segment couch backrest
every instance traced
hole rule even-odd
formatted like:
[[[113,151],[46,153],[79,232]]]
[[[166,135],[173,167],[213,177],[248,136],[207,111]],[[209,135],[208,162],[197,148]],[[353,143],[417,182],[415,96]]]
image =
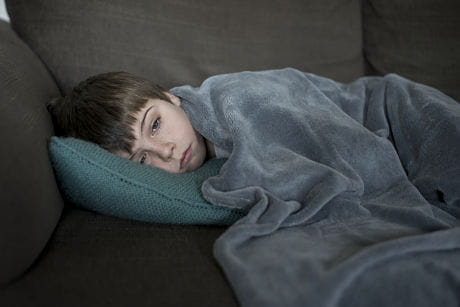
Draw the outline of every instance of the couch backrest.
[[[63,205],[48,157],[47,146],[48,139],[53,133],[51,119],[45,107],[45,103],[59,92],[54,82],[44,66],[33,52],[17,36],[6,22],[0,20],[0,131],[1,135],[0,160],[0,286],[22,273],[38,256],[50,237],[59,219]]]
[[[460,101],[460,0],[455,0],[363,0],[363,39],[364,53],[370,67],[369,73],[381,75],[389,73],[397,73],[414,81],[430,85]]]
[[[177,1],[161,0],[152,1],[72,0],[15,0],[6,2],[13,27],[47,65],[64,93],[81,80],[96,73],[122,70],[138,74],[151,79],[166,88],[185,84],[198,85],[207,77],[214,74],[248,70],[258,70],[291,67],[306,71],[310,71],[344,81],[353,79],[364,74],[362,46],[360,0],[291,0],[287,1],[245,0],[181,0]]]

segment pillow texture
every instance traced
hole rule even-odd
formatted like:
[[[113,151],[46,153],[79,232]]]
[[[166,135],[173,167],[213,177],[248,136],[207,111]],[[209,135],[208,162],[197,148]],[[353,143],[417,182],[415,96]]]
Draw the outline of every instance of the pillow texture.
[[[73,138],[61,138],[53,136],[50,141],[49,149],[51,161],[55,171],[60,188],[67,200],[81,207],[107,215],[142,221],[171,224],[179,224],[230,225],[243,216],[245,212],[238,210],[215,206],[207,202],[203,197],[201,191],[201,184],[210,176],[217,175],[226,159],[211,159],[196,171],[184,174],[173,174],[154,167],[139,164],[111,153],[92,143]]]

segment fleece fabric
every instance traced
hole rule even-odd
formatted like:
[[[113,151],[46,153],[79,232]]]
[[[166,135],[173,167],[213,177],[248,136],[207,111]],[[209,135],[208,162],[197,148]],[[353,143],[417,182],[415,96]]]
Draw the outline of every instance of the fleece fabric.
[[[214,244],[214,253],[242,306],[459,306],[460,299],[460,104],[433,88],[413,82],[395,74],[378,77],[363,77],[347,84],[289,68],[279,70],[237,73],[214,76],[204,81],[199,87],[182,86],[170,90],[182,99],[182,106],[190,118],[194,127],[205,137],[230,154],[219,174],[204,181],[202,188],[204,198],[216,206],[244,209],[250,212],[230,227]]]

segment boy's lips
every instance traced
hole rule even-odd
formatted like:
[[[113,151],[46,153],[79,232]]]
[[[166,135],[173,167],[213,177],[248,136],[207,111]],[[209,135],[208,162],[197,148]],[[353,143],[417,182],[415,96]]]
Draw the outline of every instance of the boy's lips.
[[[192,151],[191,148],[191,144],[184,153],[181,159],[180,168],[183,169],[188,163],[190,159]]]

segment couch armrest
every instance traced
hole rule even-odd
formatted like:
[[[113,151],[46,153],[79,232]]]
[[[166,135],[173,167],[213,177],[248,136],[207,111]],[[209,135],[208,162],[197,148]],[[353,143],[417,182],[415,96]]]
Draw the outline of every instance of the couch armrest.
[[[52,121],[44,105],[50,98],[59,95],[59,90],[45,67],[40,60],[15,33],[7,22],[0,21],[0,138],[2,143],[0,147],[0,258],[0,286],[3,286],[26,270],[38,256],[48,241],[60,217],[63,205],[48,158],[47,143],[53,132]]]

